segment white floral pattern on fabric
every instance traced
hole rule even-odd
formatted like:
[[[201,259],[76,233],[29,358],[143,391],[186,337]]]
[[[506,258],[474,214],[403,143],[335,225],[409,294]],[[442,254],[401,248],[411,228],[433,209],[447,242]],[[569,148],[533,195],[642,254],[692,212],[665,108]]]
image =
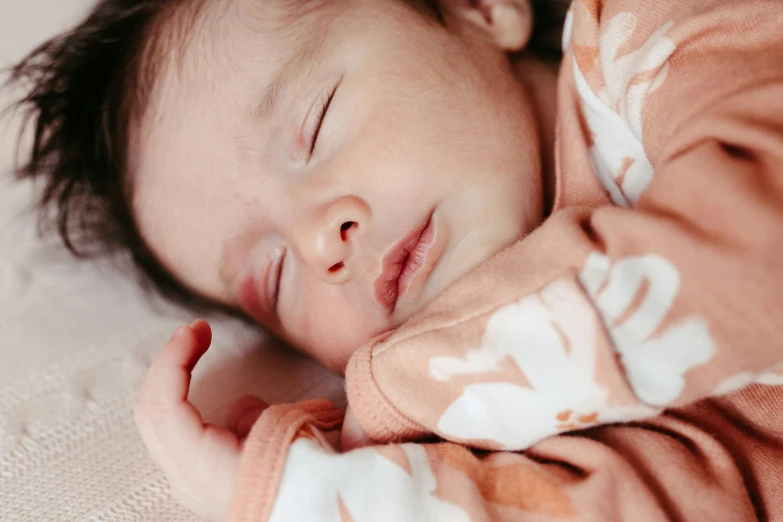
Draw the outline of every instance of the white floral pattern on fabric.
[[[525,297],[500,309],[489,319],[480,349],[468,352],[464,357],[435,357],[430,360],[430,375],[443,382],[459,375],[484,374],[500,370],[500,363],[508,357],[514,361],[526,380],[527,386],[509,382],[484,382],[465,386],[462,395],[445,410],[437,425],[440,435],[462,441],[490,440],[509,450],[523,449],[546,437],[563,431],[583,428],[593,424],[627,421],[654,415],[677,398],[685,388],[685,373],[713,359],[717,349],[705,320],[695,315],[684,318],[661,330],[679,291],[680,279],[676,267],[662,257],[653,255],[624,258],[613,264],[606,255],[592,254],[577,278],[583,287],[565,279],[552,282],[538,294]],[[596,380],[598,328],[605,329],[620,360],[628,382],[642,404],[625,406],[612,404],[609,390]]]
[[[608,256],[593,253],[589,258],[579,278],[599,313],[625,368],[628,380],[637,396],[645,403],[655,406],[666,406],[675,400],[685,388],[685,375],[689,370],[712,360],[717,350],[706,321],[695,314],[680,320],[661,331],[660,327],[668,315],[679,290],[680,278],[677,268],[661,256],[653,255],[623,258],[612,265]]]
[[[732,393],[754,383],[772,386],[776,386],[783,385],[783,364],[779,364],[774,367],[763,372],[753,373],[755,372],[744,372],[729,377],[720,382],[713,392],[713,395],[724,395]]]
[[[779,365],[779,366],[770,371],[768,371],[760,375],[755,381],[756,383],[771,386],[779,386],[783,385],[783,365]]]
[[[749,372],[741,372],[743,373],[736,374],[726,378],[717,385],[713,392],[714,396],[726,395],[742,389],[751,384],[756,380],[757,376],[756,374]]]
[[[669,67],[667,61],[676,48],[674,42],[664,36],[673,26],[672,22],[663,25],[637,50],[619,57],[620,52],[637,26],[636,17],[629,13],[620,13],[610,20],[600,39],[599,51],[600,65],[605,87],[600,93],[594,93],[574,58],[575,84],[581,100],[585,118],[593,139],[593,145],[590,150],[591,160],[600,180],[615,204],[626,207],[633,207],[652,180],[653,168],[644,150],[642,116],[645,100],[648,95],[661,87],[667,76]]]
[[[567,12],[564,22],[562,37],[562,47],[563,53],[567,51],[570,45],[573,37],[574,13],[573,3]]]
[[[462,396],[450,405],[439,420],[438,429],[442,435],[462,440],[490,440],[509,450],[521,450],[548,436],[570,429],[583,428],[593,424],[635,419],[654,415],[657,411],[644,407],[612,407],[608,404],[609,392],[595,380],[597,327],[599,322],[579,287],[573,282],[561,280],[551,283],[537,295],[528,296],[497,311],[489,320],[480,349],[468,353],[465,358],[440,357],[430,360],[430,373],[442,381],[461,374],[490,372],[497,369],[500,362],[507,357],[513,359],[529,383],[529,387],[506,382],[473,384],[465,387]]]
[[[345,509],[354,522],[395,522],[399,521],[470,522],[469,516],[463,509],[435,496],[437,483],[423,446],[410,444],[400,446],[407,458],[410,472],[372,448],[363,448],[340,455],[309,438],[300,438],[291,445],[272,514],[269,522],[299,522],[313,520],[327,520],[340,521]]]

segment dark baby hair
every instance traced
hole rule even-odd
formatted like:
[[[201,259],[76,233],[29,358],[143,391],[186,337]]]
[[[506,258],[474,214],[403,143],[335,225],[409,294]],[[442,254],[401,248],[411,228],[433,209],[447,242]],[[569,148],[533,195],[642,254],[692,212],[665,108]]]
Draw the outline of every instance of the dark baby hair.
[[[32,132],[32,143],[16,173],[18,178],[40,179],[43,185],[38,203],[40,228],[56,231],[64,244],[76,257],[85,258],[107,253],[123,252],[129,254],[143,287],[148,290],[156,289],[166,298],[199,311],[213,309],[214,305],[181,285],[163,266],[143,241],[131,213],[127,182],[127,153],[130,126],[143,115],[157,71],[158,56],[173,50],[174,38],[183,45],[185,36],[164,33],[178,28],[169,21],[175,18],[185,20],[184,11],[195,17],[204,0],[101,0],[83,22],[71,30],[43,43],[12,68],[9,83],[22,85],[26,93],[14,107],[23,111],[25,127]],[[188,30],[183,23],[180,31]]]
[[[181,285],[159,261],[144,242],[137,228],[131,211],[127,184],[129,128],[142,117],[161,62],[159,58],[185,44],[189,30],[204,4],[214,0],[100,0],[85,20],[73,29],[46,42],[34,50],[11,70],[9,83],[22,86],[26,93],[14,107],[24,112],[26,128],[32,132],[32,143],[16,173],[19,179],[34,178],[43,181],[38,207],[42,229],[55,228],[66,247],[77,257],[84,258],[104,253],[124,252],[130,255],[142,285],[147,290],[156,289],[166,298],[196,311],[214,310],[217,306]],[[536,20],[530,48],[545,60],[560,59],[560,35],[569,0],[532,0]],[[438,16],[435,0],[414,0],[427,11]]]

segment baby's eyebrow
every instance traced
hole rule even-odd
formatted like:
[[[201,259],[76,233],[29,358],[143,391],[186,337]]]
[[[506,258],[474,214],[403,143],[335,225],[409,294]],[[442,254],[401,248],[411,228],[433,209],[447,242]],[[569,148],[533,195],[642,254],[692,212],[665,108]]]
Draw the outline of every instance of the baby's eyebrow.
[[[281,72],[273,79],[267,87],[262,97],[260,102],[251,113],[251,121],[261,121],[270,117],[274,114],[282,96],[287,89],[289,81],[291,77],[286,74],[286,65]]]
[[[320,28],[309,32],[302,43],[296,46],[289,59],[277,70],[264,90],[259,102],[250,112],[250,122],[258,122],[267,119],[273,115],[277,109],[281,100],[285,98],[292,83],[296,82],[306,75],[321,59],[329,51],[329,45],[327,44],[328,24],[323,24]]]

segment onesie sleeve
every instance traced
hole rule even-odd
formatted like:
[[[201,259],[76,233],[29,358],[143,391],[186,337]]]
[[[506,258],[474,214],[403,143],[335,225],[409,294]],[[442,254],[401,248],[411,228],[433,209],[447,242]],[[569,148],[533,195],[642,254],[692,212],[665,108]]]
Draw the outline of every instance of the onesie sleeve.
[[[746,430],[756,426],[751,418],[745,419],[746,431],[729,446],[736,447],[752,442],[756,451],[770,466],[746,470],[741,456],[733,455],[712,432],[731,433],[730,419],[716,414],[712,421],[724,424],[704,426],[704,416],[687,410],[645,422],[596,429],[588,434],[554,437],[524,452],[478,452],[452,442],[378,445],[341,453],[330,446],[320,429],[330,430],[340,413],[329,405],[320,401],[303,405],[274,407],[264,413],[251,432],[240,465],[229,522],[417,522],[539,522],[557,520],[588,521],[638,521],[703,520],[737,522],[756,520],[759,512],[774,518],[780,496],[772,496],[756,485],[764,481],[780,483],[782,467],[773,462],[776,448]],[[759,386],[746,400],[748,406],[760,403]],[[769,416],[778,431],[782,425]],[[733,401],[732,407],[742,407],[741,401]]]

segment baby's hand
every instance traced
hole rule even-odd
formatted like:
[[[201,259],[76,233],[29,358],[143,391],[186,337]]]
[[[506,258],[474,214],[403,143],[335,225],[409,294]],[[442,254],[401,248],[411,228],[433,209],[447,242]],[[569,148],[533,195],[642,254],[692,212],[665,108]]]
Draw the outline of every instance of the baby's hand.
[[[192,370],[211,344],[211,330],[207,322],[200,320],[191,325],[178,328],[148,372],[141,390],[135,413],[135,419],[145,444],[153,460],[167,476],[173,492],[182,504],[203,517],[213,520],[223,520],[227,514],[244,441],[254,423],[268,405],[252,396],[241,399],[230,409],[226,428],[204,423],[199,412],[187,399]]]

